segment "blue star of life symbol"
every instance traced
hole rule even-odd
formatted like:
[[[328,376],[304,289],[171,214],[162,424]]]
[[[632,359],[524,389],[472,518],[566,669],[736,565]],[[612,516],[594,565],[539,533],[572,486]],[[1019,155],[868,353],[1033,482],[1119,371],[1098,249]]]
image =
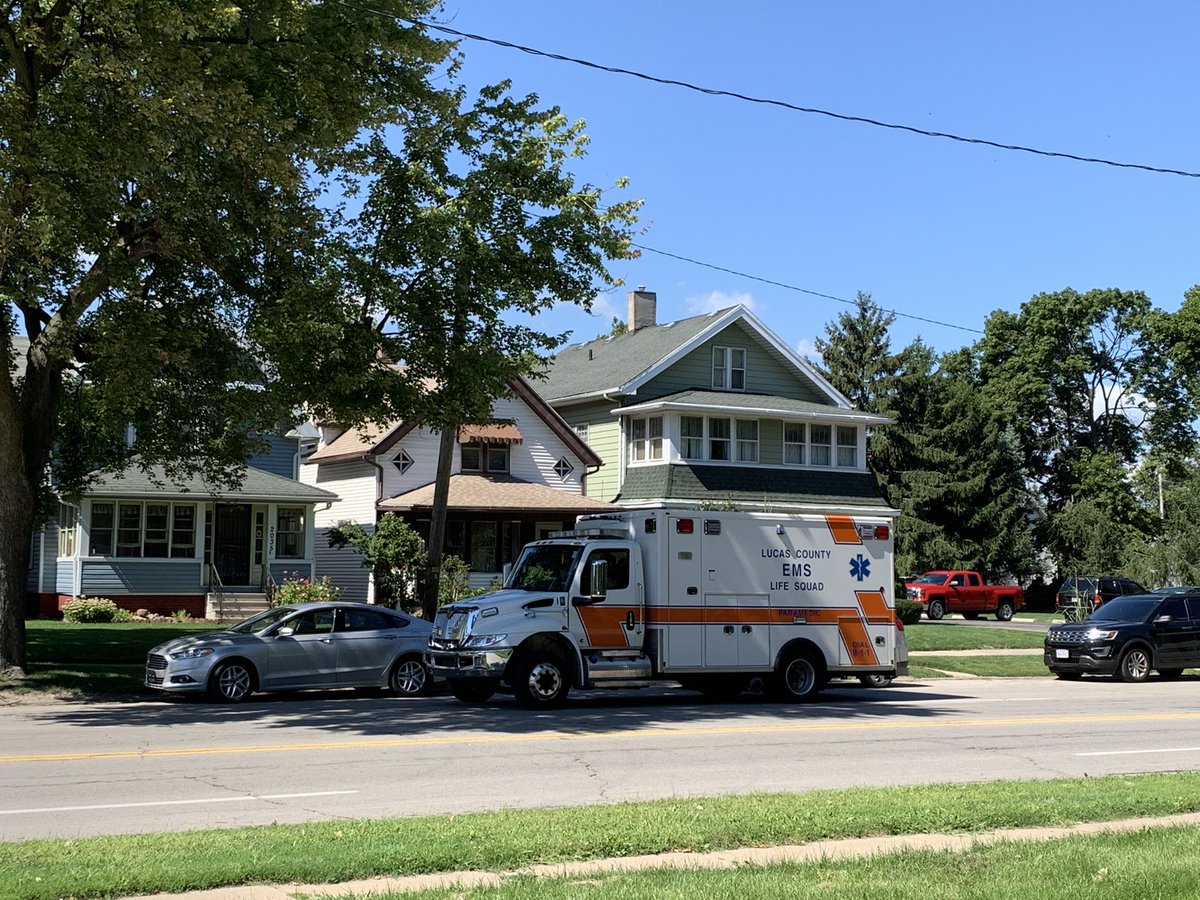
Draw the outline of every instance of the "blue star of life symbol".
[[[870,576],[870,561],[860,553],[856,558],[852,558],[850,562],[850,575],[860,582],[863,581]]]

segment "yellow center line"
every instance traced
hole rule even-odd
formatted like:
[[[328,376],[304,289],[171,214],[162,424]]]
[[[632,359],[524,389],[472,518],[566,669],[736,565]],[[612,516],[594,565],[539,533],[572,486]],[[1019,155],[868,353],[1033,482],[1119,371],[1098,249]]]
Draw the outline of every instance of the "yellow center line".
[[[788,723],[765,725],[627,729],[604,731],[569,732],[554,731],[531,734],[431,736],[425,737],[401,737],[385,740],[328,741],[271,745],[244,745],[171,749],[0,756],[0,763],[16,763],[124,759],[145,759],[207,755],[355,750],[440,745],[465,745],[629,738],[645,738],[759,734],[782,734],[821,731],[878,730],[999,727],[1035,724],[1048,725],[1130,722],[1199,720],[1200,712],[1054,716],[1030,716],[986,719],[966,718],[933,722],[906,720],[900,721]]]

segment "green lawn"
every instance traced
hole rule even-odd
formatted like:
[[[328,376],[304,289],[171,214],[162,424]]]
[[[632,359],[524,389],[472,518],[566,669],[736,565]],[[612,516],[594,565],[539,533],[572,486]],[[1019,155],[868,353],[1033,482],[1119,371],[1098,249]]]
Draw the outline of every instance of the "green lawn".
[[[532,864],[658,853],[673,850],[700,852],[737,847],[779,845],[851,837],[987,830],[1200,811],[1200,772],[1137,776],[821,791],[796,794],[684,799],[550,810],[524,810],[392,820],[351,820],[166,834],[0,843],[0,900],[84,898],[192,890],[253,883],[329,883],[364,877],[473,869],[495,872]],[[891,887],[886,881],[866,895],[857,889],[870,876],[835,863],[836,884],[828,884],[820,871],[803,875],[798,887],[812,877],[824,885],[813,897],[895,896],[930,897],[1032,897],[1025,886],[1045,877],[1046,897],[1192,897],[1196,894],[1130,892],[1128,878],[1143,876],[1142,868],[1109,870],[1125,892],[1086,893],[1100,889],[1091,879],[1110,858],[1112,866],[1131,866],[1139,851],[1165,871],[1186,865],[1197,872],[1197,829],[1186,829],[1180,839],[1173,831],[1155,832],[1145,845],[1136,834],[1114,839],[1111,847],[1071,841],[1064,850],[1010,848],[1007,858],[987,851],[959,855],[905,854],[878,871],[909,868],[899,883],[908,894],[878,893]],[[984,889],[961,894],[972,870],[994,872],[1005,858],[1022,892],[1001,895]],[[802,891],[780,888],[779,873],[756,869],[766,880],[753,896],[805,896]],[[727,874],[712,882],[715,891],[694,890],[691,896],[731,896]],[[650,889],[606,896],[655,896],[658,874],[632,883]],[[710,876],[696,874],[686,882],[697,886]],[[529,892],[496,896],[542,896],[531,886]]]
[[[1049,677],[1050,673],[1044,663],[1041,655],[1027,656],[922,656],[910,658],[910,677],[918,679],[952,677],[947,673],[960,673],[982,677]]]
[[[947,625],[929,625],[924,623],[905,627],[904,633],[909,649],[917,651],[995,649],[1019,649],[1042,648],[1044,639],[1043,633],[999,627]]]
[[[27,654],[29,663],[70,663],[144,665],[147,652],[154,646],[167,640],[190,633],[219,630],[222,626],[211,623],[152,623],[74,624],[61,621],[31,620],[26,623],[27,633]]]

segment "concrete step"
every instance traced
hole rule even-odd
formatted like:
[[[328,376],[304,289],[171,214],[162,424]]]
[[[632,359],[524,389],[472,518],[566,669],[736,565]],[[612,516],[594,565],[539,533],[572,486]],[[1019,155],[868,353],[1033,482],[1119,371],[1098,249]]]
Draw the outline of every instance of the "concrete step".
[[[233,622],[241,620],[271,608],[266,593],[223,593],[209,592],[206,598],[206,618],[224,622]]]

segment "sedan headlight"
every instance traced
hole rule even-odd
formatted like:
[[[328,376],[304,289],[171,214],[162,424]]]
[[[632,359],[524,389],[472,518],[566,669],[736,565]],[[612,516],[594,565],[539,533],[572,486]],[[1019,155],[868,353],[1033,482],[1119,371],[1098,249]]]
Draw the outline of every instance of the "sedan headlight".
[[[1114,629],[1108,629],[1090,628],[1086,633],[1087,640],[1092,641],[1107,641],[1115,639],[1119,632]]]
[[[507,634],[485,634],[472,636],[463,641],[461,646],[465,649],[472,648],[481,648],[490,647],[500,643],[507,639]]]
[[[215,652],[215,648],[211,647],[196,647],[174,652],[168,654],[170,658],[174,660],[187,659],[196,659],[206,657]]]

